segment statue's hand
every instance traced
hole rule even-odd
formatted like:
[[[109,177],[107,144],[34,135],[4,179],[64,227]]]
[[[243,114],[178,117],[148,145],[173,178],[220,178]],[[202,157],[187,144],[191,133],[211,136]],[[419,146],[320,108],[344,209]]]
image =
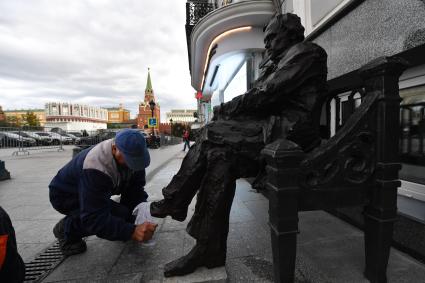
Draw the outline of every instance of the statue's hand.
[[[253,88],[249,90],[244,94],[237,96],[230,101],[225,103],[223,103],[219,106],[215,106],[213,110],[213,120],[223,119],[227,119],[235,117],[247,110],[251,107],[251,103],[255,104],[256,96],[265,91],[262,89],[257,88]]]

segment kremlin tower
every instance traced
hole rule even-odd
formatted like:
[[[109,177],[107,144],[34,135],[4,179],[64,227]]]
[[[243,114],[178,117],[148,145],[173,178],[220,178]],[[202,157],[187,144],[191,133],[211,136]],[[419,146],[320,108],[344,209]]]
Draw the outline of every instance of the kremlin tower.
[[[139,113],[137,117],[137,122],[138,128],[143,129],[147,129],[148,127],[148,119],[152,117],[152,112],[150,108],[150,101],[151,101],[155,102],[154,117],[158,118],[157,119],[157,124],[158,126],[154,128],[157,132],[160,121],[160,107],[159,103],[155,100],[154,92],[152,86],[151,78],[150,74],[150,70],[148,67],[148,73],[146,86],[145,91],[144,101],[139,104]]]

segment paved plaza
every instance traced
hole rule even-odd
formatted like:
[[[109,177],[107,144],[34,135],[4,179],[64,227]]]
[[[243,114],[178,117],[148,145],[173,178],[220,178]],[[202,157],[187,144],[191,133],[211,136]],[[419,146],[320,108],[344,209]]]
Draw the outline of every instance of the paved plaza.
[[[155,245],[148,246],[131,241],[126,243],[106,241],[93,236],[87,238],[87,252],[66,258],[43,282],[227,282],[273,282],[271,247],[268,222],[268,200],[252,189],[247,181],[238,179],[236,194],[232,208],[226,267],[210,270],[202,269],[187,277],[163,278],[164,264],[185,254],[194,245],[194,241],[185,231],[186,224],[193,212],[195,199],[190,206],[188,218],[182,224],[170,218],[160,219],[155,239]],[[51,228],[62,216],[49,206],[47,186],[56,171],[70,159],[72,152],[69,147],[63,152],[35,152],[28,156],[13,157],[0,152],[1,158],[6,161],[6,165],[12,176],[11,180],[0,182],[0,203],[10,214],[16,231],[19,251],[26,262],[30,261],[54,241]],[[363,236],[361,231],[322,211],[300,212],[300,233],[298,238],[296,282],[369,282],[363,278],[364,255]],[[146,187],[150,201],[161,199],[161,190],[171,179],[178,169],[185,155],[180,144],[150,151],[152,158],[152,164],[147,172],[148,180]],[[425,282],[425,265],[392,248],[388,272],[388,282]]]

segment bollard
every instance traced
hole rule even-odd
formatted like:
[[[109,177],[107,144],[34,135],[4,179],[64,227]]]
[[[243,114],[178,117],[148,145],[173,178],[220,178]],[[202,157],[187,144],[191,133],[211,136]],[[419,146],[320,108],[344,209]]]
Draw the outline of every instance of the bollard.
[[[7,170],[6,170],[5,166],[5,162],[1,160],[0,161],[0,181],[10,179],[10,172]]]

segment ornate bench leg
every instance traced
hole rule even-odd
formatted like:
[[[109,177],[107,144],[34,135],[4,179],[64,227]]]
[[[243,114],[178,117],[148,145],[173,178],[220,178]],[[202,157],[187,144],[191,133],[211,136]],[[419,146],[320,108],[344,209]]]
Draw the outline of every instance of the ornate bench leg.
[[[378,163],[377,168],[377,177],[376,184],[373,191],[369,205],[365,207],[364,217],[365,223],[364,229],[366,265],[365,268],[365,277],[371,282],[378,283],[387,282],[386,276],[386,272],[391,246],[393,230],[393,225],[397,216],[397,188],[401,183],[397,180],[390,180],[398,175],[397,173],[400,168],[400,164],[390,164]]]
[[[370,282],[377,283],[387,282],[386,275],[386,271],[389,257],[392,238],[393,226],[394,220],[384,219],[370,215],[368,211],[371,207],[367,207],[365,213],[365,255],[366,257],[365,276]]]
[[[359,74],[364,80],[366,93],[375,92],[379,93],[379,98],[376,110],[376,115],[377,119],[375,129],[377,133],[376,147],[376,159],[377,165],[375,175],[375,184],[370,193],[370,202],[365,211],[365,247],[366,259],[365,276],[372,282],[386,282],[386,270],[389,256],[392,237],[393,226],[397,213],[397,189],[400,185],[398,178],[398,172],[401,167],[398,163],[399,135],[398,127],[399,121],[399,104],[401,100],[399,93],[398,81],[401,74],[406,68],[408,64],[401,59],[390,57],[381,57],[367,64],[359,70]]]
[[[301,149],[295,144],[286,140],[279,140],[265,147],[262,153],[266,160],[267,181],[266,185],[269,202],[269,222],[271,229],[271,235],[273,259],[275,282],[294,282],[298,226],[298,206],[299,188],[297,182],[297,178],[299,171],[299,163],[304,159],[305,155]]]
[[[275,190],[270,192],[269,212],[271,232],[271,240],[272,246],[274,274],[275,282],[293,282],[294,280],[296,253],[297,242],[298,224],[297,189],[292,191],[293,192]]]

